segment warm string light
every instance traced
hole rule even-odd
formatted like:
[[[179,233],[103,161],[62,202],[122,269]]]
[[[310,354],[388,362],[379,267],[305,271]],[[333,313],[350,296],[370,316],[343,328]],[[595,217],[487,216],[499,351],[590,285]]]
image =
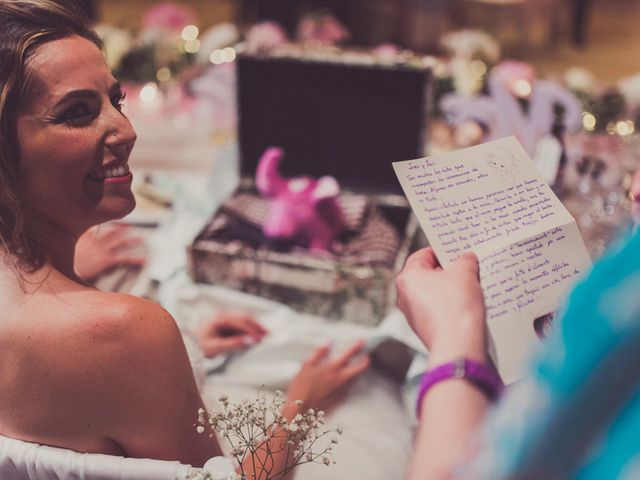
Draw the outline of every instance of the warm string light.
[[[197,39],[192,39],[194,40],[189,40],[185,42],[184,47],[185,52],[193,54],[198,52],[200,48],[200,41]]]
[[[532,92],[532,86],[530,82],[525,79],[519,79],[514,82],[513,89],[514,93],[519,97],[523,98],[527,98]]]
[[[184,42],[183,48],[186,53],[194,54],[198,52],[200,48],[200,42],[198,38],[199,34],[199,30],[197,26],[193,25],[189,25],[184,27],[181,33],[181,37]]]
[[[231,47],[227,47],[222,49],[217,49],[212,52],[210,56],[210,62],[215,65],[219,65],[225,63],[233,62],[236,58],[237,54],[235,49]]]
[[[615,127],[615,132],[620,136],[624,136],[632,134],[635,130],[635,126],[633,122],[629,120],[625,121],[620,121],[616,122]]]
[[[162,67],[158,71],[157,70],[156,77],[159,82],[165,82],[170,80],[172,76],[171,71],[170,69],[166,67]]]
[[[584,112],[582,116],[582,123],[585,130],[590,131],[594,131],[596,128],[597,122],[596,118],[593,114],[588,112]]]
[[[157,98],[158,88],[155,83],[146,83],[139,92],[139,96],[142,103],[149,104],[153,102]]]
[[[609,122],[607,125],[606,130],[609,135],[627,136],[633,134],[635,131],[635,125],[633,121],[629,120],[621,120],[614,122]]]
[[[186,42],[192,41],[197,39],[199,34],[199,30],[197,26],[193,25],[189,25],[183,28],[181,35],[182,39]]]

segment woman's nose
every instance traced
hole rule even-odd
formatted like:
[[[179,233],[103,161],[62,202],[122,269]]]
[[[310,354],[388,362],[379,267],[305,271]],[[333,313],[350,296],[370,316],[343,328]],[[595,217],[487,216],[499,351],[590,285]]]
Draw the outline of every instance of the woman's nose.
[[[111,147],[114,146],[122,146],[132,148],[137,139],[137,135],[133,127],[127,118],[122,113],[118,112],[118,118],[115,118],[108,128],[108,135],[106,140],[106,144]]]

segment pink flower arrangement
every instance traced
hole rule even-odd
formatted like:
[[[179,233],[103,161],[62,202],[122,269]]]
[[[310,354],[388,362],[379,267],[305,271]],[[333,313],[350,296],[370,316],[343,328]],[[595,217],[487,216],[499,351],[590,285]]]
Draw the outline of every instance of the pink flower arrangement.
[[[288,42],[288,38],[283,28],[275,22],[265,21],[253,25],[247,32],[245,36],[246,46],[247,50],[252,51],[261,51],[270,50]]]
[[[142,25],[144,29],[154,29],[167,30],[173,32],[180,32],[185,26],[197,23],[196,16],[191,8],[171,2],[166,2],[148,9],[143,18]]]
[[[318,15],[308,15],[302,18],[297,29],[297,36],[299,40],[306,42],[317,43],[327,45],[334,45],[345,41],[350,38],[350,33],[342,23],[333,16],[329,14],[322,14]]]

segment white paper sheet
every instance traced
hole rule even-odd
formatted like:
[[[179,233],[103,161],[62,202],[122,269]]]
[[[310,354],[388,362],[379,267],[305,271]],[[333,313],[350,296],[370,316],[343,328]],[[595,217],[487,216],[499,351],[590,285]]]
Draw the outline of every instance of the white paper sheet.
[[[573,218],[538,173],[533,163],[514,136],[443,155],[394,163],[394,168],[409,202],[441,264],[445,267],[466,251],[473,251],[480,259],[480,275],[487,311],[487,321],[493,348],[492,355],[505,382],[510,383],[521,377],[523,364],[531,349],[537,342],[540,318],[556,310],[571,286],[592,264]]]

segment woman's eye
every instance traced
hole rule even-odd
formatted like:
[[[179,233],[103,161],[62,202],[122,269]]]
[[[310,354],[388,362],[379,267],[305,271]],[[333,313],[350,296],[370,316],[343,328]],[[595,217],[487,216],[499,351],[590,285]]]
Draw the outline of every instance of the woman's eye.
[[[113,96],[111,100],[113,106],[117,109],[121,111],[124,105],[124,101],[126,97],[126,93],[122,93],[120,92]]]
[[[61,121],[73,125],[78,125],[87,122],[87,123],[93,118],[94,114],[87,105],[83,104],[78,104],[68,109],[62,114]]]

